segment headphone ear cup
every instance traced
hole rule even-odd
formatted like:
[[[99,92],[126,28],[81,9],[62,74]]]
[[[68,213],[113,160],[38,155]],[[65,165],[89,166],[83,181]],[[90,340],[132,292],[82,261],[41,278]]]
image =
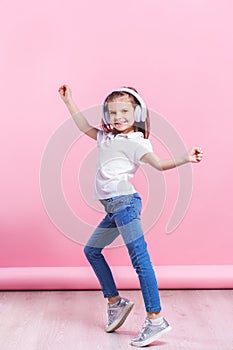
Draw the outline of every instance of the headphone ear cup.
[[[109,117],[107,111],[105,111],[104,114],[104,121],[107,126],[109,123]]]
[[[144,122],[146,121],[147,115],[147,110],[144,108],[143,108],[141,116],[141,121]]]
[[[141,121],[141,117],[142,111],[140,106],[138,104],[135,108],[134,112],[134,116],[135,122],[139,122]]]
[[[104,104],[103,111],[103,120],[106,125],[110,124],[110,121],[108,112],[106,107]]]

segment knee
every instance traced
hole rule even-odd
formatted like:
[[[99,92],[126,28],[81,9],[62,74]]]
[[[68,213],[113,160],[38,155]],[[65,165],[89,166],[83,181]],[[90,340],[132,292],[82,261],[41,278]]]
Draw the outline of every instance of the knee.
[[[130,257],[134,259],[137,258],[143,257],[145,254],[148,254],[147,247],[147,245],[143,237],[140,238],[131,242],[127,244],[127,247]]]
[[[87,261],[91,261],[94,257],[95,258],[99,255],[100,255],[99,249],[89,246],[85,246],[84,249],[84,253],[86,257],[89,260]]]
[[[85,246],[84,249],[84,253],[87,259],[89,260],[91,256],[91,253],[92,247],[88,246]]]

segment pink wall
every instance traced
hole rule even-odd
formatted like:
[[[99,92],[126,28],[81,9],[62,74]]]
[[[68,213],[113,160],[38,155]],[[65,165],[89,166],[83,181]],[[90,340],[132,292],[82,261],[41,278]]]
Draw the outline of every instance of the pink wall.
[[[0,227],[0,267],[55,266],[87,266],[82,243],[103,215],[101,207],[91,200],[92,177],[91,170],[94,142],[82,137],[68,151],[63,165],[63,188],[68,204],[78,218],[76,242],[60,231],[47,214],[42,201],[40,183],[41,162],[48,143],[55,131],[67,124],[69,116],[56,91],[62,83],[68,83],[80,108],[87,111],[98,126],[100,115],[100,106],[106,94],[113,88],[124,85],[136,87],[146,101],[149,108],[163,116],[188,146],[201,145],[205,153],[203,163],[193,166],[193,189],[191,201],[183,221],[171,234],[166,234],[166,227],[174,207],[179,189],[178,171],[172,170],[161,176],[154,172],[154,185],[158,192],[161,214],[153,217],[157,198],[155,194],[154,207],[145,205],[154,192],[148,190],[147,174],[141,171],[135,180],[144,200],[145,210],[149,211],[148,220],[154,224],[147,234],[151,258],[155,265],[233,265],[232,244],[232,122],[232,89],[233,77],[232,16],[233,4],[231,0],[182,0],[110,1],[43,0],[37,3],[26,0],[9,2],[5,0],[0,3],[1,69],[1,136]],[[126,265],[131,264],[124,248],[107,249],[106,255],[112,265]],[[166,146],[152,135],[152,141],[159,155],[167,156]],[[166,194],[160,193],[158,184],[165,186]],[[152,121],[153,132],[156,133],[156,116]],[[84,184],[84,200],[80,192],[80,184]],[[149,187],[153,187],[153,180],[149,171],[150,180]],[[70,130],[77,132],[73,124]],[[81,178],[77,179],[79,170]],[[60,153],[60,142],[57,146]]]

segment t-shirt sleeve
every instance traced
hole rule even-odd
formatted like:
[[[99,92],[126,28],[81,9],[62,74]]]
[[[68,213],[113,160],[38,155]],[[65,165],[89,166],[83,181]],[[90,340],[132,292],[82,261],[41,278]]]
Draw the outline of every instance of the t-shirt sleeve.
[[[143,139],[143,137],[140,141],[140,142],[135,151],[135,153],[134,160],[136,164],[140,164],[138,165],[144,164],[140,159],[146,154],[152,152],[153,152],[153,148],[151,142],[147,139]]]

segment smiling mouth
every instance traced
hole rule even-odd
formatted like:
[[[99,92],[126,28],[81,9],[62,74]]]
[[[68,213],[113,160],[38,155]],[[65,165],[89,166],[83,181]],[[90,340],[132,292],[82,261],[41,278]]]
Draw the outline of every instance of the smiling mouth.
[[[121,121],[119,122],[114,122],[114,125],[117,126],[128,124],[128,122],[126,121]]]

